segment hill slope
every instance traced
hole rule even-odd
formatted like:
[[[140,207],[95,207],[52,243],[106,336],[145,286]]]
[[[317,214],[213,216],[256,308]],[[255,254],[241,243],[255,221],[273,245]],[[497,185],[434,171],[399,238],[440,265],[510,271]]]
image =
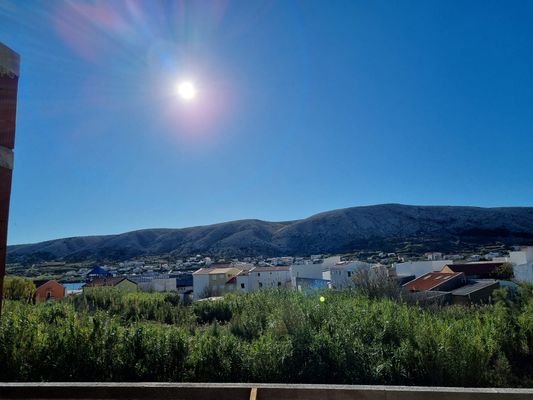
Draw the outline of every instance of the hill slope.
[[[38,261],[50,259],[80,260],[89,259],[125,259],[142,255],[170,254],[181,256],[196,254],[236,256],[251,255],[307,255],[315,253],[337,253],[361,250],[377,250],[392,251],[408,243],[429,250],[453,251],[466,244],[487,244],[499,242],[507,244],[533,244],[533,207],[491,208],[444,206],[411,206],[395,204],[380,205],[348,208],[321,213],[302,220],[286,222],[270,222],[258,220],[241,220],[212,225],[179,229],[147,229],[114,235],[65,238],[33,244],[10,246],[8,250],[9,262]]]

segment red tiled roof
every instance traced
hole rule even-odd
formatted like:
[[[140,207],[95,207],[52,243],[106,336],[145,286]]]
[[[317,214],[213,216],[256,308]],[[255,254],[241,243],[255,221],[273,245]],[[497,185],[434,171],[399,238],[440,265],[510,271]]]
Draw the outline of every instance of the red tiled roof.
[[[450,273],[434,272],[430,272],[423,275],[416,279],[409,282],[404,285],[405,288],[411,291],[422,291],[431,290],[438,287],[445,282],[449,281],[463,275],[463,272]]]

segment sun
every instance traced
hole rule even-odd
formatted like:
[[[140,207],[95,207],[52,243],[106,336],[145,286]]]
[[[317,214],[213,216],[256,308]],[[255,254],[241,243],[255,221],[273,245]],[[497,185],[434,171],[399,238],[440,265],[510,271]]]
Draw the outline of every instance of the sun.
[[[197,92],[195,84],[191,81],[181,81],[183,82],[179,82],[176,86],[176,90],[177,94],[182,100],[187,101],[191,101],[195,99],[197,94]]]

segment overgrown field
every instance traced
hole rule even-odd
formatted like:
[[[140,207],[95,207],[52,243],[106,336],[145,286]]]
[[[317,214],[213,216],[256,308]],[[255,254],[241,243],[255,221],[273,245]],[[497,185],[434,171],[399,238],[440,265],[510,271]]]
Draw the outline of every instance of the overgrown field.
[[[99,289],[74,299],[36,305],[7,300],[0,324],[0,381],[165,381],[254,382],[430,385],[449,386],[533,386],[533,297],[530,289],[524,288],[514,302],[500,300],[495,305],[466,308],[454,307],[429,309],[382,299],[370,299],[352,292],[325,292],[307,295],[291,291],[265,291],[244,295],[230,295],[219,301],[208,301],[184,307],[173,295],[141,293],[125,294]]]

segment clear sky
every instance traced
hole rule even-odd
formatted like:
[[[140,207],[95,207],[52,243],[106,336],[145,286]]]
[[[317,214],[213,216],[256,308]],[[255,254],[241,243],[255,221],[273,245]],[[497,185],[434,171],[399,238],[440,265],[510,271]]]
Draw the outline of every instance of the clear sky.
[[[22,57],[15,167],[8,243],[24,243],[69,236],[116,233],[150,227],[183,227],[248,218],[290,220],[341,207],[394,202],[424,205],[532,206],[533,193],[533,1],[351,1],[143,1],[32,1],[0,0],[0,41],[18,51]],[[197,97],[188,102],[176,96],[175,84],[188,79],[196,85]]]

